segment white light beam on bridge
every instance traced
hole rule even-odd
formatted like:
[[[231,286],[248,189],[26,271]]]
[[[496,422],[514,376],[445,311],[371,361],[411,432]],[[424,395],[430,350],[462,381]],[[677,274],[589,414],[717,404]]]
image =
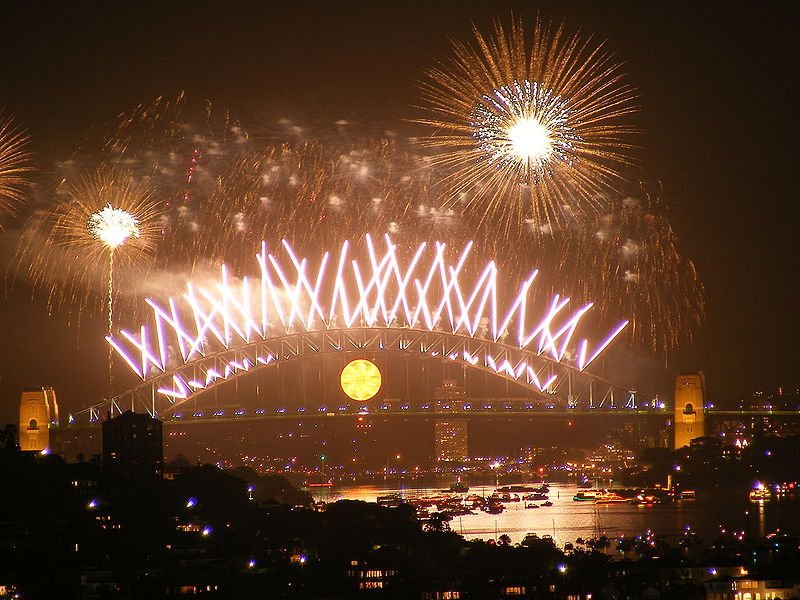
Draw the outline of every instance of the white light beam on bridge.
[[[459,252],[454,261],[448,259],[446,243],[420,244],[407,260],[398,256],[398,247],[388,235],[377,245],[366,235],[366,262],[354,254],[348,241],[343,243],[335,257],[325,251],[312,269],[310,258],[297,256],[288,242],[281,244],[287,260],[268,252],[265,242],[256,258],[259,269],[257,278],[232,278],[223,264],[219,280],[211,290],[189,282],[181,299],[167,298],[165,305],[152,298],[145,299],[151,311],[150,323],[134,333],[124,330],[105,339],[142,381],[171,374],[171,386],[157,389],[172,402],[186,399],[216,382],[276,360],[275,356],[257,356],[253,361],[231,362],[221,369],[206,368],[204,377],[187,380],[175,370],[198,361],[216,352],[296,333],[364,327],[440,331],[529,351],[554,363],[565,364],[583,372],[627,326],[627,320],[616,325],[606,336],[594,341],[586,337],[572,343],[581,322],[592,307],[591,303],[570,310],[570,300],[555,294],[546,309],[535,316],[531,294],[537,271],[521,282],[513,299],[501,305],[497,266],[492,260],[479,271],[468,268],[472,241]],[[543,381],[531,364],[497,361],[492,355],[474,356],[465,351],[463,356],[449,357],[474,366],[480,361],[484,367],[526,383],[544,393],[554,382],[557,375],[549,374]]]

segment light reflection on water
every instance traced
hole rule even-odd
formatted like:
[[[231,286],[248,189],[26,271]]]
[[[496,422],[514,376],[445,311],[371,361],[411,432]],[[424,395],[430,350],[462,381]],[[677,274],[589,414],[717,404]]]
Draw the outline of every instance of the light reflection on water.
[[[469,539],[479,538],[490,539],[506,533],[514,543],[520,542],[527,533],[553,536],[557,544],[606,535],[610,538],[637,535],[651,528],[656,534],[672,538],[680,534],[688,525],[707,542],[711,542],[721,524],[728,530],[743,530],[749,535],[763,536],[779,527],[787,529],[800,521],[800,503],[787,501],[766,503],[760,505],[749,503],[746,492],[720,491],[698,492],[698,499],[651,506],[639,506],[628,504],[596,505],[590,502],[578,502],[571,500],[578,487],[551,483],[549,497],[554,506],[535,509],[524,509],[524,502],[507,503],[503,514],[491,515],[483,512],[454,518],[450,523],[451,529]],[[316,488],[310,490],[315,499],[330,502],[340,499],[350,499],[375,502],[379,495],[398,493],[405,497],[430,495],[442,492],[442,488],[364,485],[352,487]],[[468,492],[486,496],[492,493],[493,487],[475,486]]]

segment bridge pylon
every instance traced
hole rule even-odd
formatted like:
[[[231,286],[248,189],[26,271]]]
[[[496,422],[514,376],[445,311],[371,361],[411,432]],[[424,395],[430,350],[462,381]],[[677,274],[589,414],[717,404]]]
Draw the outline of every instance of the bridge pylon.
[[[705,401],[706,393],[704,376],[702,372],[679,374],[676,379],[674,406],[674,448],[677,449],[689,445],[692,439],[705,436]]]
[[[55,392],[52,387],[29,388],[22,392],[19,407],[20,418],[19,435],[20,448],[25,451],[40,451],[48,449],[50,445],[50,427],[58,425],[58,407]]]

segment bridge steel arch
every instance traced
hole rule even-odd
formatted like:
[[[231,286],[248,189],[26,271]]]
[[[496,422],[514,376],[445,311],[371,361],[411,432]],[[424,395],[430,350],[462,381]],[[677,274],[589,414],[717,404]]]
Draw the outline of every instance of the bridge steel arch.
[[[360,327],[322,331],[299,332],[215,352],[195,361],[177,366],[143,382],[110,399],[87,408],[75,415],[97,422],[106,411],[113,416],[126,410],[145,411],[153,416],[166,417],[202,395],[243,375],[286,362],[345,352],[358,353],[379,352],[413,354],[456,364],[492,375],[520,386],[541,398],[560,402],[566,409],[583,411],[627,409],[639,412],[646,410],[661,411],[657,398],[645,398],[638,396],[636,391],[570,365],[553,360],[546,355],[494,341],[440,331],[385,327]]]
[[[188,283],[183,296],[163,303],[145,299],[151,310],[149,322],[133,333],[123,330],[106,340],[142,382],[128,391],[77,413],[95,420],[107,412],[115,414],[126,408],[145,410],[154,415],[167,415],[194,397],[252,370],[289,361],[343,351],[414,352],[491,373],[547,397],[559,397],[569,408],[637,407],[636,393],[586,371],[627,325],[627,320],[615,326],[605,337],[591,339],[576,333],[593,304],[575,306],[558,293],[547,299],[532,292],[537,270],[511,288],[500,284],[494,260],[482,267],[469,264],[471,241],[455,257],[449,254],[444,243],[420,244],[415,251],[401,248],[386,235],[381,246],[366,235],[364,249],[352,250],[346,241],[334,256],[326,251],[319,259],[298,258],[287,241],[283,243],[284,255],[268,254],[265,243],[257,256],[258,276],[233,278],[223,264],[219,279],[209,288]]]

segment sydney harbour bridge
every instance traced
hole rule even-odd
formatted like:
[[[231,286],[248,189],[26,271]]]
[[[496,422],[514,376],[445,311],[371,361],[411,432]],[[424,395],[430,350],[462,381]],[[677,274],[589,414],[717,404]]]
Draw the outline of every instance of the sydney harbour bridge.
[[[320,418],[373,414],[404,416],[454,414],[469,416],[558,416],[571,415],[667,416],[671,411],[659,398],[639,395],[631,382],[613,382],[600,375],[603,352],[620,337],[628,322],[607,325],[600,336],[589,304],[578,305],[558,294],[546,297],[536,289],[537,270],[516,284],[502,280],[496,263],[475,264],[471,243],[455,251],[440,241],[403,249],[388,236],[375,240],[367,235],[363,244],[343,246],[313,259],[298,256],[287,242],[270,253],[265,243],[255,258],[258,269],[253,276],[234,277],[224,265],[216,282],[189,282],[180,298],[147,299],[148,320],[135,330],[123,329],[106,339],[116,355],[139,381],[127,390],[68,417],[71,424],[95,422],[128,410],[146,412],[165,421]],[[367,359],[377,372],[378,384],[369,395],[350,392],[340,380],[342,366],[354,359]],[[432,393],[432,388],[457,383],[460,394]]]
[[[602,375],[603,354],[620,336],[628,322],[613,323],[597,336],[598,323],[590,321],[592,304],[577,305],[557,294],[548,297],[535,293],[536,271],[515,285],[501,280],[496,263],[474,264],[471,243],[456,251],[439,242],[402,249],[388,235],[377,242],[367,235],[361,248],[345,243],[335,252],[326,252],[315,261],[298,257],[288,242],[272,253],[262,243],[255,276],[233,277],[223,265],[218,280],[189,283],[180,298],[146,299],[149,319],[134,331],[123,329],[106,339],[116,355],[136,377],[136,383],[124,392],[68,416],[66,427],[90,425],[128,410],[147,413],[168,423],[183,423],[346,418],[368,415],[409,418],[582,418],[647,423],[663,430],[703,416],[718,423],[714,430],[736,429],[754,419],[788,416],[759,411],[710,411],[700,394],[689,415],[680,401],[637,393],[635,382],[615,382]],[[373,371],[355,374],[355,381],[345,382],[345,370],[355,360]]]

